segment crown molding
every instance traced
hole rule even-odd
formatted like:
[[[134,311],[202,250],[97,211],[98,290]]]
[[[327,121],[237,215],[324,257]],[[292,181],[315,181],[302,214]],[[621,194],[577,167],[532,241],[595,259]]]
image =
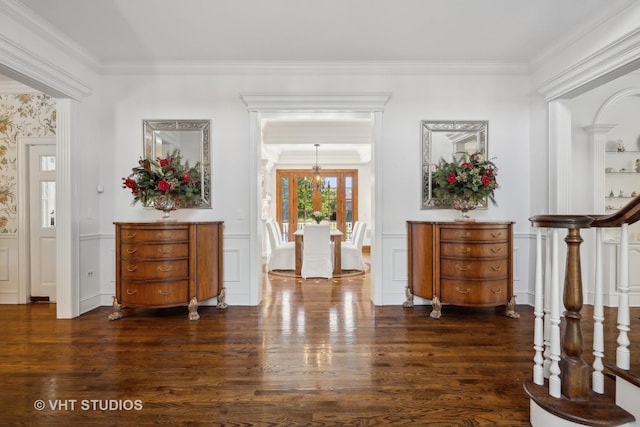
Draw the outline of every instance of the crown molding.
[[[0,72],[8,77],[40,91],[55,97],[79,100],[91,93],[90,87],[68,71],[55,64],[31,50],[25,48],[22,44],[6,35],[0,33]],[[45,40],[50,41],[57,45],[62,42],[53,34],[44,29],[50,25],[34,17],[32,12],[20,3],[14,0],[0,0],[0,12],[13,19],[18,25],[22,25],[42,36]],[[63,44],[62,48],[64,53],[70,49]],[[71,56],[78,57],[77,53]],[[38,28],[40,24],[44,28]]]
[[[111,63],[101,66],[101,73],[105,75],[144,75],[148,74],[163,75],[241,75],[288,74],[319,74],[364,75],[443,75],[527,75],[529,71],[528,64],[523,62],[434,62],[430,61],[420,62],[410,61],[354,62],[325,62],[321,61],[293,62],[284,61],[278,62],[262,61],[258,62],[242,61],[233,62],[221,61],[211,61],[189,62],[165,62],[161,63],[141,62]]]
[[[640,67],[640,27],[608,44],[572,66],[567,68],[552,78],[540,84],[538,90],[545,98],[547,102],[562,98],[571,98],[615,77],[621,76]]]
[[[101,64],[97,59],[73,39],[57,29],[47,21],[43,19],[33,10],[17,0],[0,0],[0,5],[2,5],[3,12],[14,19],[28,29],[39,35],[44,39],[52,43],[59,49],[67,53],[71,56],[95,71],[99,70]]]
[[[54,97],[68,98],[79,100],[91,93],[90,86],[78,80],[74,76],[34,53],[22,48],[11,41],[0,35],[0,72],[8,77]]]

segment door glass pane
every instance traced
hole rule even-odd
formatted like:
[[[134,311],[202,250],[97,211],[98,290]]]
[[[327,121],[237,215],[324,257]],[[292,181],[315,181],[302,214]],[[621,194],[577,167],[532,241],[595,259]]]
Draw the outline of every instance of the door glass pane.
[[[42,181],[40,184],[40,195],[41,217],[40,223],[42,228],[46,228],[55,227],[55,209],[56,187],[56,181]]]
[[[280,206],[281,218],[279,219],[281,222],[282,235],[284,240],[288,242],[289,232],[289,195],[290,191],[289,186],[289,177],[284,175],[281,179],[281,183]]]
[[[55,161],[56,157],[54,156],[40,156],[40,170],[43,171],[55,171],[56,169]]]
[[[349,176],[345,176],[345,227],[346,231],[345,235],[345,239],[349,240],[351,238],[353,226],[353,177]]]
[[[313,203],[313,195],[312,178],[308,176],[306,177],[298,177],[297,180],[298,206],[297,204],[297,215],[298,229],[302,228],[303,224],[312,220],[311,218],[311,214],[314,210]]]
[[[331,223],[331,228],[336,229],[337,211],[337,177],[324,177],[324,183],[322,191],[321,211],[324,213]]]

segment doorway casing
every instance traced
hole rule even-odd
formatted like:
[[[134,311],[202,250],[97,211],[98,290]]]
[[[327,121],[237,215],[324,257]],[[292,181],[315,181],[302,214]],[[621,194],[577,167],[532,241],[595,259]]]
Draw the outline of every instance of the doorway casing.
[[[261,133],[261,116],[265,114],[282,113],[371,113],[373,122],[371,173],[373,185],[371,204],[372,208],[371,217],[372,222],[371,233],[371,289],[372,302],[377,305],[382,304],[382,188],[380,180],[376,180],[375,176],[382,176],[382,160],[380,154],[382,150],[382,115],[385,105],[390,97],[388,93],[300,94],[245,94],[241,96],[248,109],[250,122],[250,164],[251,178],[250,203],[250,304],[255,305],[259,304],[262,298],[262,252],[263,230],[261,218],[262,202],[260,195]]]

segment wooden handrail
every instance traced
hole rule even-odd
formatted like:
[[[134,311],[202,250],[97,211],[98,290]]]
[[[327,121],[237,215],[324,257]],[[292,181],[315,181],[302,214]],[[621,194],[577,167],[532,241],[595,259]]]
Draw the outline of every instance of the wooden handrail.
[[[619,210],[611,214],[603,215],[589,215],[594,219],[591,225],[593,227],[619,227],[623,224],[632,224],[640,220],[640,195],[632,199],[632,200]]]

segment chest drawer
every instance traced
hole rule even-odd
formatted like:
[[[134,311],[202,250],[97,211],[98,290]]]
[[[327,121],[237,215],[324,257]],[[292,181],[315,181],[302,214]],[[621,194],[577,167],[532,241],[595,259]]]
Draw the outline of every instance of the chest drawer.
[[[188,277],[188,260],[184,260],[150,261],[122,260],[122,277],[128,279],[136,279],[157,280],[172,279]]]
[[[188,229],[184,228],[156,229],[131,229],[123,228],[120,232],[120,239],[122,243],[139,242],[167,242],[188,241],[189,235]]]
[[[167,258],[186,258],[189,254],[189,250],[188,243],[167,243],[153,244],[131,243],[123,243],[121,246],[121,252],[123,259],[127,258],[136,259],[152,259],[156,258],[160,259]]]
[[[506,278],[508,275],[508,259],[483,260],[463,259],[441,259],[441,276],[449,278],[468,278],[478,280],[500,278]]]
[[[499,227],[493,228],[481,228],[475,229],[465,228],[446,228],[442,227],[440,233],[440,240],[450,242],[508,242],[509,236],[508,229]]]
[[[454,257],[459,259],[470,258],[484,258],[509,257],[509,246],[508,242],[500,242],[498,243],[442,243],[440,249],[441,257]]]
[[[182,303],[188,299],[188,280],[164,282],[155,282],[151,283],[123,281],[121,297],[122,303],[132,306],[168,306]]]
[[[508,282],[506,279],[475,282],[471,281],[459,280],[443,279],[441,296],[442,300],[455,305],[468,306],[494,306],[507,303],[510,297],[508,290]]]

